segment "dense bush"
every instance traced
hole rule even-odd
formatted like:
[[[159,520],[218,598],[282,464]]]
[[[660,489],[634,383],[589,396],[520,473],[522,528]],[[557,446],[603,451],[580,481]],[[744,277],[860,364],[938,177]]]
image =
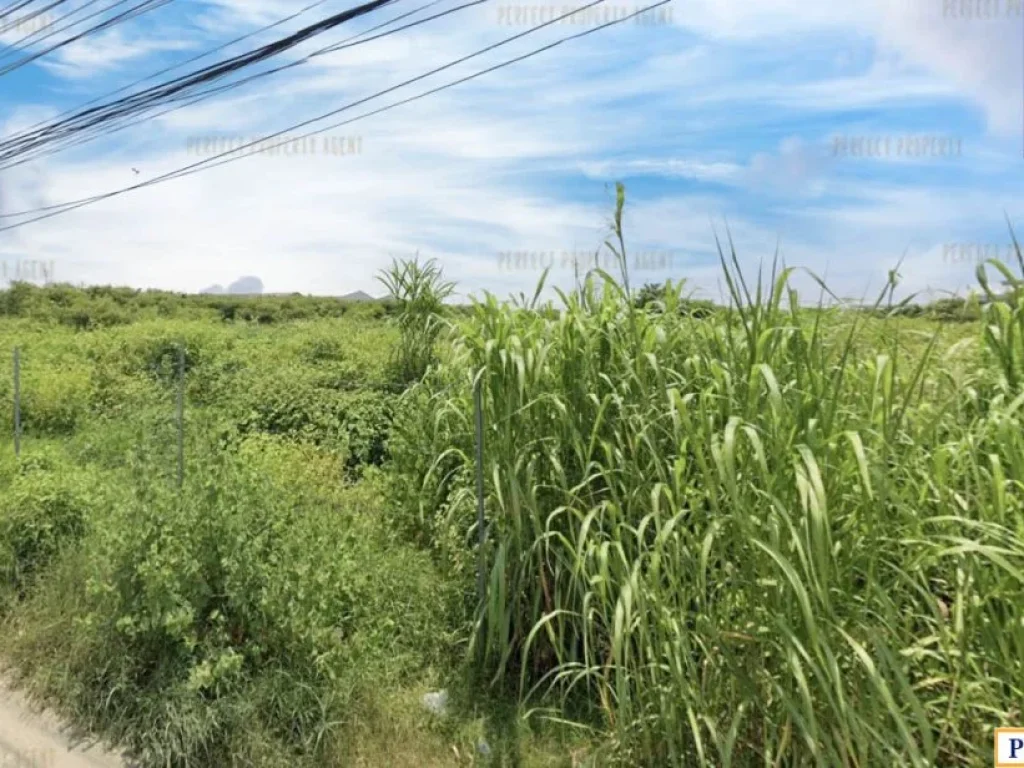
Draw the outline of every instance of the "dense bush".
[[[480,732],[471,700],[466,734],[456,737],[451,719],[441,728],[418,704],[428,679],[435,686],[459,677],[456,659],[465,626],[452,580],[439,578],[429,554],[402,541],[380,503],[394,401],[389,353],[399,335],[392,323],[372,321],[374,308],[354,305],[343,317],[264,324],[222,323],[214,313],[168,312],[185,304],[177,296],[52,290],[53,307],[0,322],[0,348],[21,347],[24,430],[21,461],[0,450],[0,662],[34,693],[50,700],[74,721],[136,751],[146,766],[388,764],[399,753],[411,767],[426,753],[447,765],[454,744],[470,755]],[[101,298],[139,311],[133,324],[79,331],[55,321],[57,309]],[[177,352],[185,351],[185,486],[177,492]],[[0,376],[0,415],[11,424],[12,381]],[[22,292],[43,302],[46,291]]]
[[[316,374],[297,366],[280,368],[249,383],[228,408],[237,415],[236,424],[243,434],[255,432],[284,436],[334,448],[348,455],[350,467],[366,464],[381,464],[384,458],[391,417],[391,393],[343,387],[349,379],[345,372],[336,370],[327,374]]]
[[[27,433],[52,436],[70,434],[89,411],[91,387],[89,369],[81,365],[62,362],[43,368],[34,365],[31,348],[22,357],[21,415],[23,428]],[[4,411],[9,415],[13,409],[11,399],[14,387],[7,377],[2,389],[11,394],[5,398]]]
[[[88,480],[95,481],[95,476],[68,476],[66,468],[53,466],[50,461],[29,460],[20,463],[5,492],[0,498],[0,596],[7,595],[22,597],[31,583],[54,559],[61,551],[75,544],[84,535],[91,512],[96,504],[95,491],[90,490]]]
[[[671,304],[673,310],[682,315],[700,319],[710,317],[717,311],[714,303],[708,300],[694,299],[680,295],[680,285],[674,285],[670,282],[666,284],[650,283],[645,284],[637,293],[634,299],[634,303],[637,308],[655,311],[665,311],[667,302]]]
[[[33,604],[13,650],[25,675],[45,675],[50,653],[59,653],[65,667],[56,691],[78,717],[132,747],[147,765],[220,765],[238,759],[248,735],[260,733],[293,761],[321,759],[335,747],[335,731],[352,725],[383,684],[393,685],[438,659],[444,642],[444,599],[425,557],[392,545],[374,510],[371,483],[362,489],[340,490],[338,458],[269,438],[247,439],[236,455],[205,455],[191,460],[204,471],[194,473],[181,494],[134,466],[136,481],[108,513],[97,515],[77,557],[64,560],[64,573]],[[46,509],[51,521],[37,534],[21,526],[22,551],[51,553],[49,527],[72,525],[57,495]]]

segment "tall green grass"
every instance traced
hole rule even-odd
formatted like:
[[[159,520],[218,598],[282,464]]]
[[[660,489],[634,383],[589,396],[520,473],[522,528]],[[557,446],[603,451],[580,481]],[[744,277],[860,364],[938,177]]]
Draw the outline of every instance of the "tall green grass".
[[[409,393],[392,445],[406,519],[463,573],[468,603],[472,601],[467,552],[473,540],[472,381],[481,377],[485,404],[489,590],[477,613],[473,658],[496,681],[515,685],[525,699],[553,692],[580,723],[605,734],[615,754],[630,765],[838,765],[983,765],[990,759],[993,727],[1020,723],[1024,689],[1024,284],[1003,266],[1011,291],[986,306],[979,365],[964,364],[961,345],[942,344],[937,328],[801,304],[786,269],[748,282],[731,249],[719,248],[732,304],[710,319],[676,312],[683,286],[669,288],[664,313],[638,310],[621,281],[596,271],[554,305],[510,306],[486,295],[459,330],[450,362]],[[615,250],[626,263],[621,237]]]
[[[395,261],[378,275],[378,280],[387,290],[396,307],[400,338],[392,353],[392,373],[396,386],[403,388],[421,378],[436,360],[435,345],[444,328],[443,312],[444,301],[454,293],[455,284],[444,279],[440,266],[433,259],[421,264],[417,258],[411,261]]]

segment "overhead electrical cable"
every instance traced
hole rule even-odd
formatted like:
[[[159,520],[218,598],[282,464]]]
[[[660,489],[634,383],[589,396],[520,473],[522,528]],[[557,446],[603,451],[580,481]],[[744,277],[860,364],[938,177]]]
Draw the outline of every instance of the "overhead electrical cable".
[[[108,104],[83,110],[75,115],[49,124],[25,136],[9,139],[0,144],[0,159],[8,159],[20,153],[57,140],[116,118],[120,118],[143,112],[203,84],[221,79],[235,72],[288,50],[313,37],[398,0],[372,0],[363,4],[321,20],[287,36],[253,50],[226,59],[218,63],[137,92]]]
[[[6,9],[0,12],[0,21],[8,17],[30,5],[37,0],[21,0]]]
[[[324,4],[330,0],[316,0],[293,13],[276,21],[238,37],[153,73],[103,95],[83,103],[75,108],[69,109],[57,116],[58,118],[72,113],[77,110],[103,100],[174,70],[213,54],[282,25]]]
[[[47,48],[29,55],[15,62],[0,69],[0,77],[8,74],[51,53],[74,43],[94,33],[106,30],[168,4],[174,0],[144,0],[140,3],[86,30],[64,39]],[[119,0],[111,6],[67,27],[62,28],[61,32],[71,26],[76,26],[83,21],[96,15],[100,15],[114,7],[123,4],[127,0]],[[45,37],[57,34],[53,32]]]
[[[130,120],[119,122],[114,118],[96,128],[84,128],[73,132],[71,136],[46,142],[41,146],[11,148],[5,145],[9,142],[24,141],[23,137],[13,137],[0,144],[0,170],[8,169],[65,151],[100,138],[104,138],[139,124],[150,121],[187,107],[223,92],[233,90],[255,80],[278,73],[307,62],[326,48],[313,52],[304,58],[230,83],[209,88],[196,94],[175,97],[166,101],[174,105],[153,114],[148,113]],[[343,40],[343,49],[361,45],[485,2],[490,0],[475,0],[378,35],[354,42],[358,38],[435,5],[444,0],[433,1]],[[329,47],[340,50],[337,43]]]
[[[17,134],[8,137],[3,141],[16,141],[31,135],[34,131],[62,118],[72,114],[105,99],[109,98],[176,69],[211,55],[231,46],[288,22],[323,4],[329,0],[317,0],[298,11],[277,21],[176,63],[107,93],[68,109],[51,118],[39,122],[26,128]],[[66,0],[57,0],[58,3]]]
[[[315,123],[467,61],[606,1],[595,1],[442,66],[312,119],[306,120],[262,138],[204,160],[127,187],[78,200],[16,213],[0,215],[0,219],[34,216],[27,220],[0,227],[0,232],[18,228],[133,191],[239,160],[248,157],[240,152],[255,145],[264,143],[295,130]],[[529,52],[415,95],[356,116],[288,139],[277,146],[307,138],[398,107],[421,99],[548,51],[568,41],[578,39],[626,21],[672,1],[661,0],[629,14],[616,18],[611,21],[562,38]]]
[[[11,45],[9,50],[5,51],[0,56],[0,62],[11,58],[17,54],[26,52],[43,41],[56,36],[63,32],[78,26],[91,19],[109,12],[115,8],[129,2],[129,0],[117,0],[110,5],[101,8],[82,18],[62,26],[58,26],[103,0],[88,0],[65,13],[52,19],[48,19],[27,35]],[[58,29],[50,29],[57,25]]]
[[[15,54],[29,50],[31,46],[79,24],[96,15],[100,15],[129,0],[124,0],[102,9],[91,15],[63,27],[44,34],[49,29],[67,20],[94,5],[98,4],[102,0],[85,0],[87,1],[69,10],[63,14],[47,20],[20,39],[10,44],[0,57],[0,61],[10,58]]]
[[[23,27],[30,22],[38,18],[48,11],[69,1],[67,0],[55,0],[48,5],[42,7],[25,16],[19,18],[11,22],[7,25],[0,26],[0,34],[3,34],[11,30]],[[0,15],[0,21],[10,13],[6,12]]]

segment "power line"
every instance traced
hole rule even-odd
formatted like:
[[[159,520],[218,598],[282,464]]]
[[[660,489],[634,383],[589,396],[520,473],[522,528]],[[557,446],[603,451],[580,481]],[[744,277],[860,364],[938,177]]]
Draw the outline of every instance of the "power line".
[[[397,19],[385,23],[345,40],[317,50],[298,60],[285,65],[251,75],[238,81],[210,88],[196,95],[203,98],[218,93],[232,90],[254,80],[303,64],[316,57],[330,53],[368,43],[451,14],[467,8],[485,3],[490,0],[470,0],[472,1],[452,8],[445,11],[368,38],[354,42],[349,42],[381,27],[391,23]]]
[[[29,132],[81,110],[97,102],[110,97],[193,62],[206,57],[247,39],[288,22],[329,0],[317,0],[298,11],[271,24],[265,26],[182,61],[167,67],[105,94],[68,109],[52,118],[37,123],[25,129],[19,134],[9,137],[5,141],[12,140],[27,136]],[[57,0],[58,4],[67,0]]]
[[[5,51],[0,59],[10,58],[12,54],[27,50],[32,44],[48,38],[69,27],[64,27],[47,34],[37,40],[32,40],[46,30],[98,3],[101,0],[86,0],[88,1],[47,22],[10,45],[11,50]],[[68,26],[74,26],[83,20]]]
[[[84,38],[93,33],[107,29],[161,7],[174,0],[144,0],[137,5],[84,31],[63,40],[43,50],[27,56],[12,64],[0,69],[0,77],[18,69],[51,53]],[[103,13],[127,1],[119,0],[107,8],[90,15],[57,31],[62,31]],[[50,33],[40,40],[58,33],[56,31]]]
[[[0,28],[0,34],[2,34],[22,26],[28,22],[40,16],[53,8],[63,4],[69,0],[54,0],[54,2],[35,11],[12,22],[8,25]],[[0,20],[6,17],[10,12],[0,15]],[[29,4],[35,0],[28,0]],[[25,4],[26,3],[22,3],[22,8]]]
[[[493,44],[427,72],[380,91],[314,118],[306,120],[230,151],[218,154],[211,158],[190,165],[178,170],[109,194],[116,194],[151,185],[160,181],[202,170],[204,166],[212,167],[236,160],[241,158],[230,158],[214,164],[217,159],[240,151],[259,143],[263,143],[290,131],[310,125],[396,90],[410,84],[417,82],[528,35],[540,29],[556,23],[567,17],[606,1],[595,0],[589,4]],[[0,218],[9,218],[22,216],[44,211],[50,211],[102,199],[107,195],[100,195],[95,197],[9,214],[0,215]],[[344,122],[311,132],[299,138],[303,138],[321,133],[326,130],[351,121]],[[587,34],[613,24],[609,23],[587,31]],[[647,9],[643,9],[621,20],[629,19]],[[650,8],[672,1],[663,0]],[[574,39],[583,35],[565,37],[563,40]],[[533,55],[553,46],[549,46],[536,51]],[[394,105],[408,103],[402,100]],[[478,74],[485,74],[488,69]],[[434,90],[445,90],[443,87]],[[429,90],[425,95],[434,92]],[[508,63],[514,63],[517,58]],[[456,81],[452,85],[463,81]]]
[[[11,45],[11,50],[6,51],[0,56],[0,60],[7,59],[20,52],[27,51],[30,47],[93,18],[107,12],[129,0],[122,0],[99,10],[79,20],[53,30],[47,34],[42,34],[45,30],[58,25],[101,1],[102,0],[87,0],[87,1],[63,14],[48,21]]]
[[[0,142],[0,162],[7,157],[17,158],[14,162],[0,163],[0,170],[7,169],[81,145],[97,138],[104,137],[184,108],[221,93],[234,90],[256,80],[281,72],[308,62],[312,58],[328,51],[334,51],[362,45],[473,6],[482,4],[490,0],[475,0],[378,35],[355,42],[348,42],[441,1],[433,2],[369,29],[344,41],[318,50],[296,61],[258,73],[227,84],[212,87],[189,96],[184,102],[151,115],[146,115],[105,130],[94,131],[77,140],[73,137],[48,151],[30,154],[30,150],[6,151]],[[180,96],[168,100],[172,103],[181,100]],[[85,132],[89,128],[82,128],[74,133]],[[116,120],[116,116],[108,122]]]
[[[0,218],[14,218],[38,213],[42,214],[25,221],[1,227],[0,232],[14,229],[139,189],[195,173],[242,159],[245,155],[229,156],[260,143],[276,138],[290,131],[309,125],[454,66],[495,49],[605,1],[596,0],[563,15],[404,82],[388,88],[312,119],[304,121],[263,138],[146,181],[106,193],[65,203],[12,214],[0,215]],[[635,12],[583,31],[560,39],[527,53],[405,99],[307,133],[289,140],[300,140],[396,108],[525,60],[556,47],[565,42],[581,38],[598,31],[624,22],[673,0],[661,0]]]
[[[32,4],[35,0],[20,0],[7,9],[0,12],[0,21],[10,16],[20,10]]]
[[[256,49],[226,59],[218,63],[137,92],[104,105],[87,109],[71,117],[49,124],[29,135],[0,144],[0,157],[8,159],[28,150],[56,141],[87,129],[92,129],[114,120],[143,112],[195,87],[227,76],[238,70],[255,64],[292,48],[307,40],[398,0],[371,0],[358,6],[333,15]],[[170,0],[156,0],[163,3]]]
[[[489,0],[475,0],[434,15],[381,34],[370,37],[357,43],[349,42],[406,17],[413,12],[397,17],[388,22],[380,24],[361,33],[316,51],[308,55],[306,59],[310,59],[333,52],[382,38],[451,14],[468,7],[478,5]],[[436,4],[442,0],[435,0],[421,7],[416,11],[423,10]]]
[[[96,126],[86,126],[70,131],[70,137],[55,137],[26,146],[25,142],[34,138],[27,131],[0,143],[0,170],[11,168],[70,149],[187,107],[223,92],[233,90],[254,81],[300,65],[328,50],[338,50],[364,44],[482,3],[489,0],[476,0],[363,40],[358,39],[437,4],[443,0],[432,1],[347,38],[339,43],[319,49],[296,61],[258,73],[224,85],[212,87],[189,96],[186,101],[153,114],[149,114],[109,127],[106,123],[114,123],[122,117],[116,114]],[[171,104],[180,101],[182,97],[178,96],[168,100]],[[56,147],[45,149],[46,144],[57,143]]]

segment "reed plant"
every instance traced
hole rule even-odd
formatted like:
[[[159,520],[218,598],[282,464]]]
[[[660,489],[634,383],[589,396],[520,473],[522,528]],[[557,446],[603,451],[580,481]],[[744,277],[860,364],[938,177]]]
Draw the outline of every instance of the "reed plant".
[[[710,319],[674,311],[684,299],[683,284],[669,284],[659,313],[636,308],[626,277],[595,270],[554,303],[503,303],[487,294],[459,329],[449,363],[411,391],[392,447],[410,518],[465,573],[467,601],[476,606],[471,658],[497,684],[514,685],[525,702],[559,700],[562,706],[537,712],[595,729],[627,765],[774,766],[985,765],[991,757],[993,727],[1021,724],[1024,671],[1024,284],[1004,265],[996,266],[1010,287],[986,305],[977,366],[963,363],[962,345],[944,345],[940,326],[845,311],[834,304],[806,305],[791,286],[792,269],[745,276],[730,242],[718,249],[730,303]],[[479,378],[484,395],[488,591],[474,604],[466,554],[473,542],[472,388]],[[621,189],[612,246],[625,267]]]

